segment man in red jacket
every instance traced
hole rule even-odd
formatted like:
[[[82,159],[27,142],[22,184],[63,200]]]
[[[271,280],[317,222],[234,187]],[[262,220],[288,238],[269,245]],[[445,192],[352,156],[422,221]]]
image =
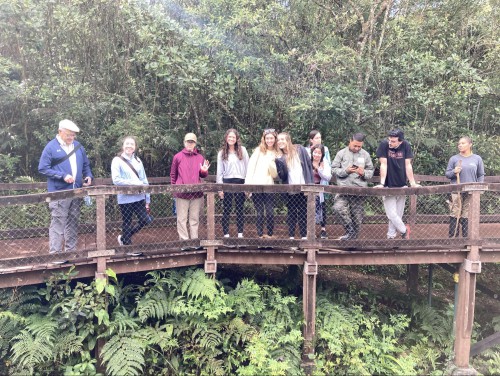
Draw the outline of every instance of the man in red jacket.
[[[187,133],[184,138],[184,149],[175,155],[171,166],[170,177],[172,185],[187,184],[201,184],[201,178],[207,177],[210,164],[196,149],[197,138],[194,133]],[[176,198],[177,224],[177,231],[181,240],[198,239],[199,215],[204,203],[203,192],[191,192],[189,193],[173,193]],[[187,230],[187,222],[188,218],[190,231]]]

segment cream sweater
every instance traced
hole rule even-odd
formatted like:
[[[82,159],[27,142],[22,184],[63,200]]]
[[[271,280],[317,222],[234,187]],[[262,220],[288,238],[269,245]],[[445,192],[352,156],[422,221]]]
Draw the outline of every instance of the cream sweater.
[[[266,153],[262,153],[259,147],[257,147],[252,154],[248,163],[247,172],[245,180],[245,184],[258,185],[269,185],[274,184],[274,180],[277,176],[277,170],[275,161],[276,155],[276,152],[267,150]]]

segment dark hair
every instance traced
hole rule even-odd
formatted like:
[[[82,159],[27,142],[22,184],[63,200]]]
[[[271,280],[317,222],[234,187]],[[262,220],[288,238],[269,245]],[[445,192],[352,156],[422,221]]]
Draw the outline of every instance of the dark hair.
[[[362,133],[359,132],[352,135],[350,140],[353,141],[364,142],[365,137],[366,136]]]
[[[472,145],[473,144],[472,139],[468,136],[462,136],[459,138],[459,140],[462,139],[468,140],[466,141]]]
[[[223,144],[221,148],[222,153],[222,157],[223,161],[228,159],[229,150],[229,146],[227,142],[227,138],[230,133],[234,133],[236,137],[236,142],[234,146],[236,154],[239,160],[243,160],[243,156],[241,142],[240,136],[237,130],[232,128],[230,129],[229,129],[225,132]]]
[[[388,137],[398,137],[398,141],[403,141],[404,139],[404,133],[401,129],[397,128],[396,128],[388,132]]]
[[[137,155],[138,147],[138,143],[136,137],[132,136],[126,136],[121,139],[121,149],[117,154],[118,157],[122,157],[121,156],[123,152],[123,145],[126,139],[131,139],[133,140],[135,144],[136,150],[134,153],[134,158],[138,161],[140,161],[139,157]]]
[[[309,134],[309,145],[312,145],[311,141],[318,133],[320,134],[322,133],[318,130],[311,130]]]
[[[320,144],[315,144],[317,145],[313,145],[310,150],[311,154],[311,162],[312,164],[314,159],[313,157],[313,153],[315,149],[320,149],[322,155],[320,160],[320,164],[323,160],[325,155],[325,150],[324,145]]]

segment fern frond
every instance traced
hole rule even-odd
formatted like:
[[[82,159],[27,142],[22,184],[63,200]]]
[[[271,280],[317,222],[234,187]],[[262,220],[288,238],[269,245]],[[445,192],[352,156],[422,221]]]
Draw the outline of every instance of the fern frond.
[[[260,286],[256,283],[247,279],[244,279],[237,285],[235,289],[229,292],[228,297],[228,304],[237,314],[242,315],[248,314],[253,315],[262,311],[265,307],[262,297]]]
[[[197,269],[194,271],[190,271],[186,272],[185,278],[182,284],[181,289],[181,293],[183,294],[187,293],[187,297],[196,298],[200,297],[208,298],[211,302],[218,294],[218,281],[214,279],[208,277],[202,269]]]
[[[132,331],[136,330],[139,326],[138,322],[139,318],[131,316],[129,312],[127,312],[124,307],[122,310],[115,310],[112,315],[112,319],[108,329],[110,335],[115,333],[122,334],[128,330],[132,330]]]
[[[81,352],[83,348],[83,338],[77,335],[73,332],[66,332],[56,338],[55,345],[53,351],[53,357],[62,361],[65,357],[69,357],[73,354]]]
[[[196,338],[196,342],[199,343],[202,348],[209,349],[215,348],[221,344],[222,340],[222,336],[220,332],[216,330],[212,329],[208,329],[208,330],[202,332],[200,336]]]
[[[178,342],[176,338],[173,338],[173,326],[169,324],[161,325],[161,326],[157,324],[154,328],[149,326],[138,331],[133,334],[134,338],[137,338],[148,345],[159,346],[162,351],[176,348],[178,346]]]
[[[111,376],[128,375],[142,375],[145,362],[144,356],[145,348],[144,344],[140,339],[116,335],[111,338],[103,347],[102,352],[102,360],[105,365],[106,363],[106,374]]]
[[[22,368],[29,370],[32,374],[35,367],[51,359],[53,352],[53,343],[47,341],[47,339],[40,336],[35,336],[27,330],[24,330],[12,339],[13,343],[12,348],[12,362]]]
[[[138,315],[142,322],[143,322],[150,318],[162,319],[166,316],[168,311],[167,298],[168,298],[166,292],[161,290],[152,290],[145,295],[137,304],[137,311]]]
[[[257,332],[255,328],[250,325],[246,324],[241,318],[237,317],[232,319],[228,327],[228,334],[234,337],[234,339],[237,344],[246,342],[252,338]]]
[[[8,352],[10,346],[10,342],[13,337],[19,333],[19,324],[18,320],[11,318],[8,314],[12,315],[13,317],[17,316],[8,311],[6,312],[0,312],[0,359],[5,359]]]
[[[59,324],[50,317],[46,316],[33,315],[29,317],[28,324],[26,329],[35,336],[44,338],[48,341],[54,343],[54,339],[56,331],[58,330]]]

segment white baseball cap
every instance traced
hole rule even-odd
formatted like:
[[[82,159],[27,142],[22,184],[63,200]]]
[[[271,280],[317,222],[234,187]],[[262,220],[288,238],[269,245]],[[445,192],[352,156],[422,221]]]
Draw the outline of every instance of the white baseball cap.
[[[74,132],[80,132],[80,129],[73,121],[66,119],[59,121],[59,130],[63,129]]]

